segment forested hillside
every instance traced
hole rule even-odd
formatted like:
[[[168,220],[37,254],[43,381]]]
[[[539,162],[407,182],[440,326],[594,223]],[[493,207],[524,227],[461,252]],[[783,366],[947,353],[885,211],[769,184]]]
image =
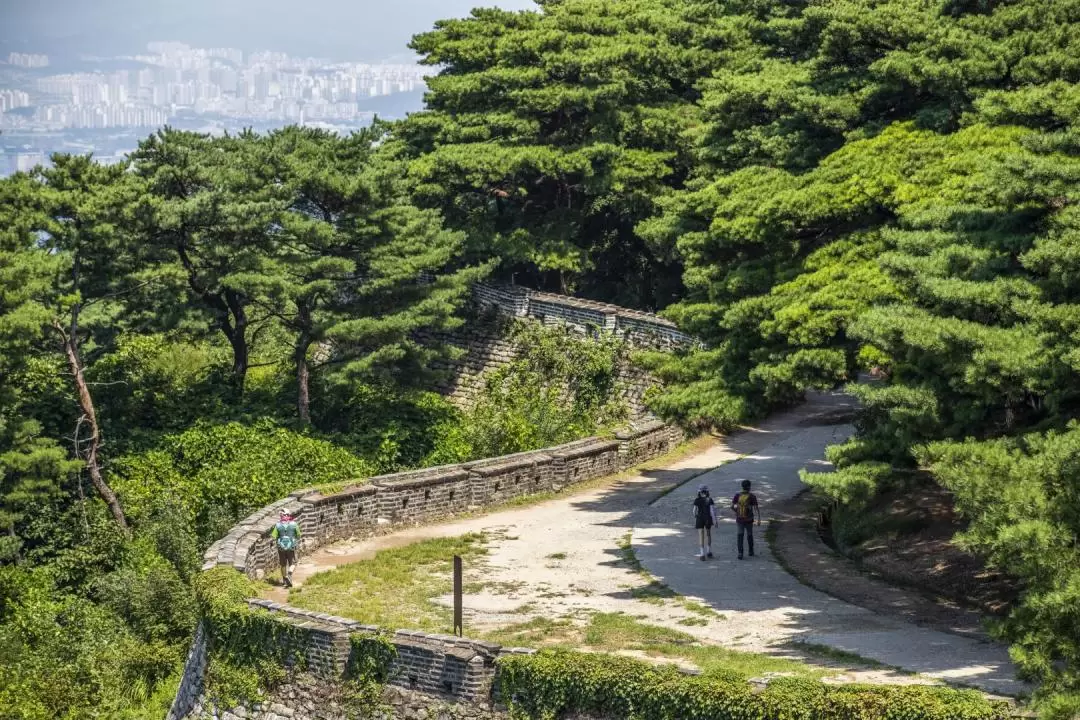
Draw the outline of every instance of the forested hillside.
[[[409,200],[402,163],[379,151],[385,127],[345,138],[302,128],[218,138],[166,129],[145,140],[126,165],[101,167],[87,157],[54,156],[53,167],[0,180],[0,672],[0,718],[162,717],[171,700],[198,614],[190,584],[205,549],[244,515],[301,487],[351,481],[386,472],[529,450],[589,435],[621,419],[624,408],[610,397],[621,345],[583,341],[557,330],[520,327],[512,339],[524,354],[488,379],[472,408],[459,409],[429,389],[438,383],[430,368],[462,351],[435,340],[465,323],[468,290],[492,265],[464,261],[464,233],[446,228],[437,210],[419,208]]]
[[[483,12],[418,37],[413,45],[443,69],[430,85],[429,112],[413,116],[395,133],[407,149],[416,201],[443,209],[449,222],[513,271],[603,298],[657,307],[709,344],[709,349],[676,359],[652,358],[652,366],[670,383],[654,408],[689,424],[729,427],[796,400],[808,389],[843,385],[871,368],[885,375],[884,383],[851,388],[866,402],[857,439],[830,452],[840,470],[813,481],[836,499],[856,504],[888,486],[895,473],[922,466],[950,489],[970,526],[962,541],[1023,583],[1025,593],[1000,630],[1025,670],[1052,692],[1080,690],[1080,548],[1080,428],[1074,427],[1079,386],[1075,189],[1080,137],[1076,132],[1080,1],[953,0],[663,2],[546,2],[540,15]],[[1080,706],[1080,697],[1061,695],[1055,704]]]
[[[856,507],[918,468],[952,491],[968,525],[962,543],[1019,581],[1024,593],[998,630],[1040,690],[1047,718],[1080,712],[1080,296],[1080,90],[1080,0],[542,0],[532,13],[480,10],[416,36],[413,46],[433,67],[424,112],[344,139],[300,128],[220,139],[166,130],[146,139],[127,164],[104,169],[81,157],[56,157],[54,167],[0,181],[0,636],[0,706],[19,718],[154,716],[169,694],[196,613],[187,586],[202,548],[242,513],[299,485],[516,449],[549,439],[530,435],[546,365],[562,348],[500,380],[480,414],[465,415],[426,390],[426,368],[448,348],[417,342],[416,330],[445,330],[459,325],[469,284],[483,276],[665,313],[707,345],[689,354],[641,358],[668,383],[653,409],[688,426],[726,429],[798,400],[807,389],[843,386],[872,368],[882,381],[850,387],[865,403],[855,440],[829,451],[838,471],[809,478],[826,495]],[[595,430],[606,413],[589,395],[551,433]],[[591,355],[570,366],[607,366]]]

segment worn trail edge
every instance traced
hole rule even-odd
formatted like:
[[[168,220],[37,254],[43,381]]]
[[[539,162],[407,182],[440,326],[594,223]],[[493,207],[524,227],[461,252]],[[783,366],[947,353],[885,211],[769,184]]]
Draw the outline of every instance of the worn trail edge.
[[[632,546],[644,569],[679,593],[699,598],[727,616],[733,634],[728,646],[755,650],[794,641],[819,644],[952,683],[966,684],[991,693],[1014,695],[1029,692],[1031,688],[1019,680],[1005,648],[999,644],[920,627],[896,617],[881,615],[804,586],[777,563],[763,535],[768,522],[754,528],[756,557],[737,560],[735,523],[730,511],[723,512],[744,477],[751,480],[767,522],[771,506],[790,499],[806,487],[797,476],[800,468],[824,472],[832,467],[823,459],[826,446],[842,441],[853,432],[850,425],[818,425],[814,420],[852,401],[837,393],[816,396],[801,409],[775,417],[760,427],[735,434],[695,459],[717,467],[667,494],[633,517]],[[713,532],[714,560],[703,563],[695,556],[696,540],[688,530],[691,505],[699,482],[708,485],[719,507],[720,525]]]

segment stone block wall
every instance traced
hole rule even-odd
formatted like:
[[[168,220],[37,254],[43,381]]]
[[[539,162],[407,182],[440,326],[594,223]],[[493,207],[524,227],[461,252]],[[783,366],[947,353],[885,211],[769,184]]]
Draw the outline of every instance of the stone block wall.
[[[380,514],[379,501],[376,496],[377,489],[373,484],[350,486],[338,492],[325,494],[318,490],[298,497],[297,510],[310,518],[307,528],[301,526],[301,532],[313,545],[322,545],[353,536],[358,532],[371,532],[375,527]]]
[[[343,685],[327,683],[320,678],[304,674],[298,674],[291,677],[262,702],[229,709],[215,708],[201,699],[193,718],[210,718],[214,720],[356,720],[357,715],[349,709]],[[362,716],[374,720],[509,720],[509,714],[489,703],[464,702],[451,696],[422,692],[390,685],[383,690],[380,708]]]
[[[627,428],[616,433],[615,438],[620,442],[620,467],[632,467],[669,452],[681,443],[685,436],[679,428],[654,420],[635,427]]]
[[[256,579],[277,568],[277,553],[270,533],[282,508],[288,507],[300,525],[302,553],[341,539],[373,535],[542,492],[558,491],[574,484],[616,473],[672,450],[684,437],[681,431],[648,417],[640,400],[652,379],[629,366],[620,369],[620,390],[636,410],[634,424],[617,433],[614,439],[594,437],[536,451],[371,478],[336,489],[305,488],[248,515],[205,552],[203,570],[225,566]],[[220,712],[206,705],[202,690],[209,640],[201,624],[195,636],[179,690],[167,720],[202,717],[279,719],[283,717],[343,718],[344,708],[333,698],[317,707],[316,697],[332,692],[332,685],[339,683],[351,653],[350,634],[379,632],[354,621],[253,598],[248,602],[301,632],[307,677],[326,681],[296,687],[262,705]],[[464,330],[465,359],[456,367],[458,398],[476,391],[482,371],[513,360],[516,351],[506,337],[505,318],[513,317],[563,323],[584,333],[613,332],[623,334],[634,346],[670,349],[692,342],[666,320],[604,304],[539,293],[521,288],[480,285],[474,288],[473,301],[504,319]],[[406,701],[387,718],[412,717],[436,697],[440,708],[458,708],[445,717],[489,719],[502,716],[493,708],[495,661],[500,654],[525,651],[460,638],[400,630],[391,636],[398,655],[391,668],[390,686]]]
[[[249,515],[232,528],[226,536],[212,545],[204,555],[203,570],[226,564],[256,580],[278,569],[277,553],[271,532],[283,507],[292,511],[301,531],[301,553],[341,539],[366,537],[396,530],[404,526],[420,524],[527,495],[559,490],[582,481],[611,475],[670,450],[684,437],[680,431],[648,423],[642,431],[627,430],[623,439],[588,438],[537,451],[527,452],[470,462],[374,477],[332,492],[318,489],[300,490]]]
[[[582,481],[614,474],[620,470],[619,461],[619,441],[588,438],[551,449],[549,453],[553,459],[554,475],[557,489]]]
[[[462,357],[455,361],[436,364],[432,367],[447,376],[438,389],[457,404],[467,407],[474,403],[483,388],[485,371],[511,363],[518,356],[518,349],[508,336],[508,324],[514,318],[538,321],[548,325],[561,325],[586,337],[594,337],[603,332],[621,338],[634,348],[671,351],[696,345],[696,340],[680,331],[672,322],[653,315],[598,302],[544,293],[520,287],[477,284],[472,290],[473,320],[456,331],[425,337],[452,345],[464,351]],[[638,419],[650,416],[644,402],[645,391],[656,382],[649,374],[627,362],[621,362],[616,377],[617,392],[628,408],[632,419]]]
[[[379,514],[379,522],[395,526],[418,524],[460,512],[468,507],[470,494],[468,471],[461,465],[452,465],[382,476],[374,480],[376,488],[375,496]]]
[[[203,692],[203,683],[208,657],[207,636],[201,621],[197,626],[191,647],[187,656],[183,673],[175,698],[166,716],[166,720],[180,720],[188,716],[199,717],[193,712]]]
[[[471,475],[470,482],[473,507],[495,504],[525,495],[553,490],[556,486],[554,459],[547,451],[531,451],[477,461],[464,465]]]

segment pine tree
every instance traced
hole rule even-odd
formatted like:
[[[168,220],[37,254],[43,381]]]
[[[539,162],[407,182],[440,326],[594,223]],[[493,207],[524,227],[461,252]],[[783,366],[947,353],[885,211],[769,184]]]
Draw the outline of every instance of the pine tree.
[[[612,3],[600,0],[580,0],[567,3],[544,3],[537,12],[475,11],[469,19],[441,21],[434,31],[416,36],[411,46],[441,71],[429,80],[426,111],[416,113],[394,130],[412,161],[409,170],[417,202],[443,211],[451,227],[468,232],[470,256],[501,260],[500,277],[563,293],[571,292],[651,309],[669,304],[679,292],[679,266],[669,247],[649,246],[634,231],[634,225],[654,211],[656,198],[682,185],[692,160],[690,135],[699,118],[696,83],[712,69],[725,38],[706,21],[715,12],[709,4],[653,0]]]
[[[469,288],[487,269],[457,264],[463,243],[463,234],[444,230],[436,212],[419,210],[408,203],[401,182],[402,166],[376,154],[376,143],[385,137],[381,129],[360,132],[344,138],[327,132],[293,127],[273,132],[258,141],[258,162],[250,171],[274,193],[279,206],[260,271],[236,275],[233,283],[286,327],[294,339],[292,357],[297,382],[297,413],[302,422],[310,421],[310,372],[324,366],[353,377],[392,374],[408,383],[422,381],[424,368],[445,349],[419,342],[417,330],[447,330],[461,324],[456,312],[465,301]],[[323,357],[311,362],[314,347],[328,350]]]
[[[89,156],[53,155],[53,167],[7,180],[7,192],[18,196],[19,202],[8,210],[14,217],[5,238],[3,317],[0,321],[10,348],[20,353],[58,354],[69,375],[70,398],[79,411],[72,427],[73,454],[80,461],[116,523],[126,531],[127,523],[120,501],[103,475],[101,453],[104,441],[91,388],[86,379],[87,358],[100,352],[103,343],[108,343],[115,298],[126,292],[127,243],[116,225],[121,207],[129,200],[124,164],[106,168],[93,162]],[[17,478],[18,493],[57,479],[72,468],[61,457],[54,443],[38,437],[39,426],[28,417],[7,427],[9,449],[2,462]]]
[[[157,262],[175,265],[187,285],[188,302],[204,314],[214,328],[225,336],[232,350],[232,380],[235,397],[241,397],[251,359],[252,337],[273,319],[252,306],[252,300],[245,292],[240,278],[260,273],[270,254],[270,232],[281,203],[275,204],[273,193],[253,170],[258,167],[254,134],[217,137],[166,128],[144,140],[132,155],[133,168],[145,187],[135,214],[139,224],[138,230],[150,244],[143,250],[146,264]]]

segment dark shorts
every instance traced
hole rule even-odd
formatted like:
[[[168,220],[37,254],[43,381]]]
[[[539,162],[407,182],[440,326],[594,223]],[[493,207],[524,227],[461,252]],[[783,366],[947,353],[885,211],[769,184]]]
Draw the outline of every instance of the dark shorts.
[[[290,564],[295,564],[295,549],[291,549],[287,550],[279,548],[278,550],[279,564],[283,566]]]
[[[695,529],[702,529],[711,528],[713,525],[711,521],[707,520],[697,520],[695,525]]]

